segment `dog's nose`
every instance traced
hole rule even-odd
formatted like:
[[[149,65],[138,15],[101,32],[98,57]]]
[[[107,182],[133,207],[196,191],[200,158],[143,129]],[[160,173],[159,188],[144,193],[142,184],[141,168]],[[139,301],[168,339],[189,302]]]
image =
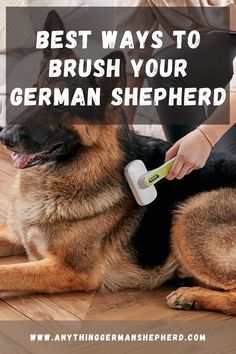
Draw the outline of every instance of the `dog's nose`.
[[[17,144],[23,143],[28,140],[29,134],[27,128],[17,125],[11,125],[9,124],[0,131],[0,140],[6,147],[10,148],[14,148],[14,146],[19,145]]]

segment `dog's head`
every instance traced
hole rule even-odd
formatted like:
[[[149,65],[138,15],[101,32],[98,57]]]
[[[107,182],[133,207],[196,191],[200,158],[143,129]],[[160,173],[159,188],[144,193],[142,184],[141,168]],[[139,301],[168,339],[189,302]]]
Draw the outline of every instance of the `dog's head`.
[[[118,129],[118,124],[111,124],[114,115],[124,118],[123,113],[121,108],[112,108],[110,103],[111,101],[111,93],[114,87],[120,87],[124,88],[126,83],[125,76],[125,58],[121,52],[113,52],[104,58],[105,61],[111,58],[119,58],[121,61],[121,76],[118,78],[96,78],[91,74],[88,78],[72,77],[49,78],[48,72],[49,68],[49,60],[56,58],[63,60],[70,58],[79,61],[71,49],[66,48],[60,49],[44,49],[44,55],[41,64],[40,71],[36,85],[37,88],[48,87],[53,91],[54,87],[62,89],[68,87],[71,96],[77,87],[81,87],[86,97],[86,92],[89,87],[101,87],[101,104],[98,106],[55,106],[51,105],[47,106],[30,106],[17,116],[13,121],[3,128],[0,134],[0,140],[11,151],[15,167],[20,168],[25,168],[43,164],[53,161],[58,161],[78,151],[92,145],[103,145],[108,142],[109,136],[111,137],[111,132]],[[45,28],[49,33],[54,30],[65,30],[61,19],[55,11],[51,11],[48,16],[45,22]]]

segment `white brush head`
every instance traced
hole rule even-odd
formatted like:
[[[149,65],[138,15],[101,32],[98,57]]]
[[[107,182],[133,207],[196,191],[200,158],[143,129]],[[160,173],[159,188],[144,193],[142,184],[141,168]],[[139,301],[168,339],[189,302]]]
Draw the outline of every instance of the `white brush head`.
[[[143,175],[147,172],[147,170],[142,160],[134,160],[129,163],[125,168],[125,169],[124,173],[132,192],[137,202],[140,206],[144,206],[150,204],[157,196],[157,192],[155,186],[148,187],[144,188],[140,185],[140,180]]]

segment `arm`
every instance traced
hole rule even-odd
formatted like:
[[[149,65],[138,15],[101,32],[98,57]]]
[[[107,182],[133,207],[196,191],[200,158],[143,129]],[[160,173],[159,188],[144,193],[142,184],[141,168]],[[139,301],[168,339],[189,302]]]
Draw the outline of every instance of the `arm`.
[[[205,164],[213,147],[219,140],[236,122],[236,91],[232,91],[227,95],[229,96],[224,105],[215,110],[215,111],[204,123],[199,126],[200,130],[196,129],[185,136],[174,144],[171,149],[169,149],[166,155],[166,162],[175,156],[178,156],[167,178],[171,180],[175,178],[180,179],[191,172],[196,169],[202,168]],[[230,120],[229,124],[217,124],[221,117],[225,115],[227,111],[226,110],[228,103],[230,108]]]
[[[159,27],[158,21],[153,12],[149,4],[146,0],[116,0],[115,4],[118,8],[116,14],[116,28],[121,35],[125,30],[139,31],[143,32],[147,30],[151,33]],[[132,59],[144,59],[144,63],[152,56],[153,50],[151,46],[151,37],[148,38],[146,44],[145,49],[140,49],[139,46],[138,40],[134,35],[134,49],[123,49],[127,59],[126,71],[127,73],[127,87],[135,87],[142,88],[145,77],[144,71],[142,71],[140,77],[136,78],[133,77],[133,71],[129,61]],[[125,106],[124,108],[127,118],[129,124],[132,125],[135,114],[137,107],[135,106]],[[148,7],[145,11],[145,17],[143,11],[143,7]],[[122,11],[122,6],[124,8]]]
[[[207,119],[205,123],[200,126],[203,131],[208,135],[213,146],[217,143],[222,136],[236,123],[236,91],[231,91],[227,100],[225,104],[218,109]],[[222,117],[224,115],[228,115],[228,113],[230,117],[230,121],[229,124],[213,124],[218,121],[220,121],[220,116]],[[229,108],[229,114],[227,111],[226,104]]]

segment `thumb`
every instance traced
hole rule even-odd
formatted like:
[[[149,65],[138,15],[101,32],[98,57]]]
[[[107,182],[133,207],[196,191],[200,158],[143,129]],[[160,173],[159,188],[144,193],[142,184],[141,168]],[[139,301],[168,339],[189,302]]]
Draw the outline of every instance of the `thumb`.
[[[165,162],[166,162],[173,158],[177,155],[179,148],[180,144],[179,141],[175,143],[166,153],[165,158]]]

